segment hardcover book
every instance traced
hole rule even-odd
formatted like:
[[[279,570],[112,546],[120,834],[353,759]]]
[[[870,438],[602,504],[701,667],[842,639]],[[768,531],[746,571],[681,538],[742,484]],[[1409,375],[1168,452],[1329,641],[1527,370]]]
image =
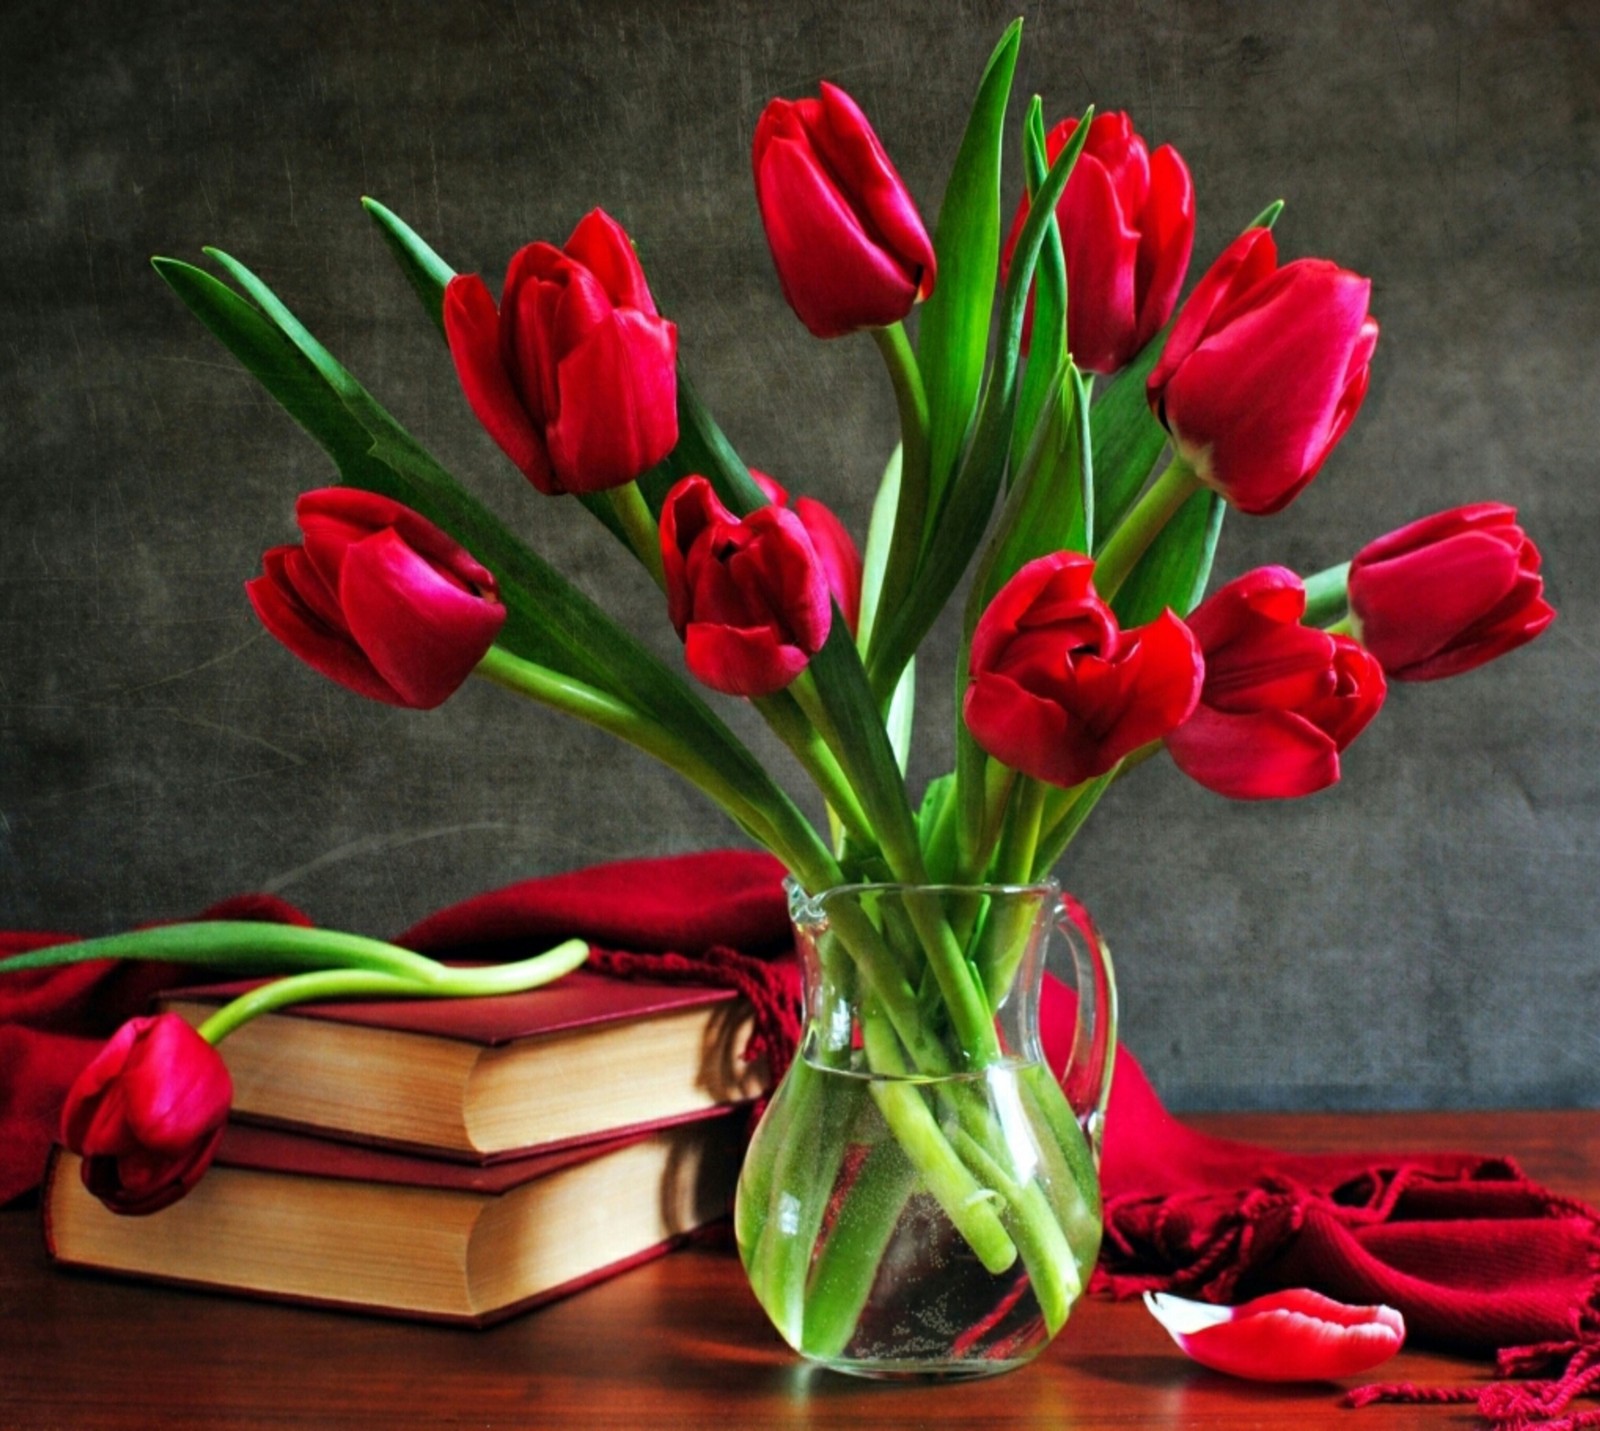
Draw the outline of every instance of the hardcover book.
[[[581,1288],[669,1249],[729,1210],[739,1166],[746,1120],[730,1108],[720,1116],[482,1166],[416,1156],[261,1127],[230,1124],[214,1164],[187,1197],[148,1217],[115,1216],[82,1186],[79,1158],[59,1148],[52,1158],[42,1197],[47,1251],[58,1264],[249,1295],[405,1317],[483,1325]]]
[[[482,1161],[582,1142],[595,1137],[693,1119],[765,1092],[769,1082],[764,1061],[746,1064],[739,1056],[752,1025],[749,1005],[730,990],[618,980],[582,969],[545,988],[481,999],[363,1001],[298,1005],[253,1019],[218,1046],[234,1080],[234,1113],[245,1120],[321,1132],[337,1137]],[[178,990],[162,1004],[197,1026],[248,983]]]

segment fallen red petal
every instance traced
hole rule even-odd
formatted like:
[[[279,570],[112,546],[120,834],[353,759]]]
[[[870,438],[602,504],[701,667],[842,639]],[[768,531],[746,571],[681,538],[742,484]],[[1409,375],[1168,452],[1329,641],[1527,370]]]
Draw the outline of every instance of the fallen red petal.
[[[1146,1306],[1186,1354],[1206,1367],[1239,1377],[1267,1381],[1296,1381],[1334,1379],[1365,1373],[1392,1357],[1402,1346],[1406,1330],[1400,1312],[1385,1306],[1348,1306],[1305,1288],[1269,1295],[1233,1308],[1197,1302],[1162,1293],[1146,1293]]]

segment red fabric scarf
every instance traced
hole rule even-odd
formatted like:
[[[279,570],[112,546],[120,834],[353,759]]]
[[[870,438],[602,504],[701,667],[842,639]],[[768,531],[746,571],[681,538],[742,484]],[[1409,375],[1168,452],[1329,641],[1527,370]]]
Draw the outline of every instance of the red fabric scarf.
[[[1401,1310],[1415,1341],[1473,1354],[1494,1354],[1502,1381],[1475,1388],[1369,1387],[1352,1395],[1355,1405],[1379,1399],[1472,1402],[1503,1431],[1600,1426],[1600,1411],[1572,1411],[1574,1398],[1600,1392],[1600,1215],[1533,1183],[1506,1159],[1467,1154],[1290,1154],[1198,1134],[1166,1112],[1131,1053],[1119,1053],[1102,1169],[1108,1230],[1095,1287],[1118,1297],[1158,1288],[1219,1301],[1236,1301],[1279,1287],[1308,1286],[1349,1302],[1383,1301]],[[399,936],[396,942],[436,954],[491,957],[576,935],[590,940],[594,966],[621,975],[707,983],[740,989],[758,1010],[754,1047],[785,1067],[799,1032],[800,1003],[790,948],[780,866],[763,854],[718,852],[612,865],[517,884],[446,909]],[[193,976],[174,966],[93,963],[0,978],[0,1203],[37,1184],[67,1086],[99,1045],[126,1018],[144,1011],[153,994]],[[1045,1053],[1059,1069],[1071,1045],[1073,997],[1049,979],[1043,1000]],[[309,922],[281,899],[254,895],[214,906],[199,917]],[[0,933],[0,955],[70,939],[62,934]]]

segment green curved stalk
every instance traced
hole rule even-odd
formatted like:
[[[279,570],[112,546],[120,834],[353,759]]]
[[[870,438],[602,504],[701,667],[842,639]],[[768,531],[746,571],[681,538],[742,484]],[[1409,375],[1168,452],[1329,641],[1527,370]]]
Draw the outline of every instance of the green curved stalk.
[[[1169,520],[1200,487],[1199,478],[1180,455],[1175,454],[1168,466],[1139,500],[1115,530],[1097,556],[1094,574],[1095,588],[1101,599],[1108,602],[1113,598],[1140,558]]]
[[[257,921],[234,920],[176,923],[57,945],[0,960],[0,974],[65,965],[97,959],[144,959],[225,969],[280,970],[322,970],[333,964],[348,969],[363,969],[430,986],[442,977],[446,967],[422,955],[375,939],[339,931]]]
[[[924,1184],[987,1270],[998,1276],[1016,1261],[1017,1249],[991,1204],[989,1189],[985,1189],[950,1144],[925,1100],[921,1086],[910,1080],[875,1079],[869,1090],[894,1138],[916,1167]],[[862,1020],[866,1052],[876,1070],[905,1071],[888,1029],[878,1020]]]
[[[787,691],[757,699],[753,703],[775,733],[796,758],[817,787],[852,839],[870,849],[876,844],[875,834],[855,792],[823,738]]]
[[[823,888],[842,879],[836,863],[813,828],[781,791],[766,805],[748,799],[717,767],[670,731],[626,703],[602,691],[521,658],[497,646],[491,647],[475,672],[516,693],[594,725],[652,755],[696,785],[760,843],[777,855],[806,887]]]
[[[286,976],[237,997],[200,1025],[199,1033],[214,1044],[257,1015],[293,1004],[312,1000],[373,997],[479,997],[523,991],[541,986],[579,968],[588,958],[589,946],[584,940],[570,939],[536,956],[510,963],[464,968],[439,965],[437,975],[427,980],[367,969],[330,969]]]
[[[606,491],[606,496],[622,530],[628,545],[659,589],[664,590],[666,584],[657,522],[635,480]]]

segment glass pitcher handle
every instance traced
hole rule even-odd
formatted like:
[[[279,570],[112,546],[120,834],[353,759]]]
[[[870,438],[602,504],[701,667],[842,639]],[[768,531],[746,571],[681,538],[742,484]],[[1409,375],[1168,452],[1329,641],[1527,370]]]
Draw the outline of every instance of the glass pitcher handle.
[[[1062,894],[1056,910],[1057,925],[1066,938],[1075,966],[1078,1004],[1071,1056],[1061,1079],[1064,1095],[1078,1118],[1098,1165],[1117,1046],[1117,994],[1110,951],[1084,907],[1070,895]]]

